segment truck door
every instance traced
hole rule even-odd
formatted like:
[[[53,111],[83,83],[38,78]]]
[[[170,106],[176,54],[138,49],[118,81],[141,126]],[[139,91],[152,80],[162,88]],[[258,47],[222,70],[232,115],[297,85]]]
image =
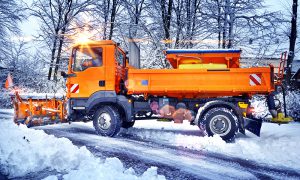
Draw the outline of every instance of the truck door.
[[[69,67],[67,86],[68,93],[71,98],[87,98],[95,92],[104,90],[106,89],[105,74],[105,67],[104,62],[105,52],[103,47],[77,46],[79,47],[74,48],[72,52],[72,56],[71,61]]]

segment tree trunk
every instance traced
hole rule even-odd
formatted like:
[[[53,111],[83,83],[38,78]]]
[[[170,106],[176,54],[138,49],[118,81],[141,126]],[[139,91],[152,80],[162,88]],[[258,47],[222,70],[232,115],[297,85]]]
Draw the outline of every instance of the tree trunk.
[[[60,39],[59,41],[59,45],[58,49],[57,54],[55,65],[54,75],[53,75],[55,82],[57,79],[57,74],[60,61],[61,57],[62,48],[64,41],[64,36],[63,34],[65,33],[65,29],[67,28],[63,28],[62,30],[62,34]]]
[[[59,31],[59,27],[62,20],[62,8],[60,5],[58,8],[58,21],[55,27],[55,31],[54,29],[55,34],[53,35],[55,35],[53,44],[51,52],[51,58],[49,70],[48,75],[48,80],[51,80],[52,72],[52,70],[54,66],[53,62],[54,63],[56,51],[57,45],[57,41],[59,37],[58,33]],[[51,12],[51,17],[53,18],[52,20],[54,19],[53,14],[52,8],[54,9],[53,5],[51,0],[49,1],[49,5]]]
[[[221,48],[221,30],[222,32],[221,23],[221,5],[219,1],[220,0],[216,0],[218,9],[218,13],[217,20],[218,28],[217,26],[218,30],[218,48]]]
[[[180,35],[182,32],[182,28],[183,24],[182,19],[182,14],[183,0],[178,0],[177,5],[174,9],[175,9],[176,17],[176,32],[175,47],[180,47]]]
[[[224,16],[224,20],[223,35],[223,42],[222,46],[224,50],[226,47],[226,43],[228,39],[227,37],[227,33],[228,19],[228,14],[230,2],[230,0],[225,0],[225,5]]]
[[[229,17],[228,26],[229,24],[228,31],[228,42],[227,47],[228,49],[232,48],[233,34],[234,17],[234,16],[232,12],[230,12]]]
[[[170,39],[170,28],[171,22],[172,12],[172,8],[173,0],[169,0],[168,6],[167,17],[167,27],[168,33],[166,37],[166,39]]]
[[[222,39],[223,37],[222,48],[224,49],[226,48],[227,34],[228,16],[227,18],[228,15],[229,1],[230,0],[225,0],[225,4],[224,17],[224,21],[223,32],[222,37],[223,35]]]
[[[115,20],[117,8],[117,0],[113,0],[111,13],[110,24],[110,29],[109,40],[111,40],[113,35],[114,26],[115,24]]]
[[[187,41],[188,42],[184,45],[187,45],[189,48],[190,42],[189,42],[191,35],[191,0],[186,0],[186,38],[185,38]]]
[[[162,12],[163,24],[165,35],[165,40],[169,40],[171,39],[170,36],[170,27],[171,23],[172,11],[173,0],[169,0],[167,6],[168,6],[166,10],[165,3],[166,3],[165,0],[161,0]],[[164,63],[166,65],[163,65],[167,68],[169,68],[169,64],[167,60],[165,58]],[[169,42],[168,41],[166,47],[171,47],[171,43]]]
[[[192,10],[193,14],[192,19],[192,23],[190,37],[190,45],[189,43],[190,48],[192,48],[194,44],[192,41],[193,41],[194,34],[196,31],[196,27],[197,11],[198,7],[199,9],[199,5],[197,1],[198,0],[193,0]]]
[[[107,29],[108,21],[108,17],[110,6],[110,0],[104,0],[103,6],[105,7],[103,7],[104,13],[104,18],[103,33],[103,39],[106,40],[107,38]]]
[[[170,30],[171,18],[172,8],[173,0],[169,0],[168,2],[168,6],[166,10],[166,2],[165,0],[161,0],[161,9],[162,15],[163,25],[165,36],[165,40],[170,40]]]
[[[293,62],[295,53],[295,46],[297,35],[297,12],[298,0],[293,0],[292,11],[291,28],[291,33],[289,37],[290,41],[289,47],[289,51],[287,60],[287,64],[286,81],[289,86],[290,85],[291,73],[291,66]]]
[[[51,80],[52,73],[52,69],[55,57],[57,42],[57,36],[55,36],[51,52],[51,58],[49,70],[48,75],[48,80]],[[55,34],[57,34],[56,32]]]
[[[58,66],[60,62],[61,56],[62,48],[64,41],[65,33],[67,29],[67,26],[69,22],[68,17],[71,11],[71,9],[73,1],[71,0],[69,0],[67,6],[68,8],[65,14],[64,13],[63,26],[61,30],[59,41],[59,45],[58,49],[57,54],[55,65],[54,75],[52,76],[54,76],[54,80],[57,81],[57,78]]]

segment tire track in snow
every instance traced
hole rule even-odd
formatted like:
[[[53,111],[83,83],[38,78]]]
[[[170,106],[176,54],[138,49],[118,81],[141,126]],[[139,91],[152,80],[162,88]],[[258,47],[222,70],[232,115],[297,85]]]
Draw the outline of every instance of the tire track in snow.
[[[149,156],[145,159],[146,153],[142,152],[132,151],[132,149],[127,147],[131,146],[134,147],[135,145],[127,143],[126,141],[120,140],[124,142],[120,143],[114,141],[113,143],[104,142],[100,144],[101,140],[97,143],[89,141],[85,138],[77,138],[78,134],[76,135],[72,134],[69,130],[66,132],[61,129],[44,129],[45,133],[52,134],[58,137],[64,137],[69,139],[76,145],[81,146],[85,146],[96,156],[104,158],[111,157],[116,157],[120,159],[124,164],[127,168],[132,167],[139,174],[148,168],[152,166],[158,167],[158,174],[164,175],[169,179],[212,179],[210,178],[205,178],[205,176],[198,176],[191,173],[188,173],[181,169],[179,164],[178,167],[171,166],[167,163],[163,163],[159,161],[153,159],[153,156]],[[86,133],[82,134],[80,131],[79,135],[87,135]],[[94,134],[93,132],[92,136],[99,136]],[[106,139],[112,139],[111,137]],[[137,146],[140,148],[140,145]],[[116,145],[119,144],[119,146]]]
[[[207,158],[206,160],[212,162],[218,163],[221,159],[221,161],[237,163],[240,168],[244,171],[248,171],[255,175],[257,178],[261,179],[270,178],[270,177],[274,178],[279,177],[286,178],[290,177],[298,179],[300,178],[300,173],[296,172],[298,171],[290,170],[285,168],[275,167],[268,166],[267,164],[260,164],[254,161],[241,159],[242,158],[232,157],[221,154],[209,152],[204,152],[199,150],[195,150],[182,147],[167,145],[159,143],[161,142],[156,142],[150,141],[153,144],[157,144],[166,148],[175,149],[180,150],[181,154],[181,155],[190,156],[191,158],[201,154]],[[137,137],[127,135],[122,137],[132,139],[142,142],[149,142],[149,141],[146,141]]]

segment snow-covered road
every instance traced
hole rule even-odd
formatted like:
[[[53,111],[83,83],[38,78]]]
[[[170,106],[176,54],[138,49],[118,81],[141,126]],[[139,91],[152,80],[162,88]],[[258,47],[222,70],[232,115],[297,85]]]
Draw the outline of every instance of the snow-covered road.
[[[143,139],[130,135],[126,131],[120,134],[118,138],[109,138],[96,135],[91,123],[84,124],[80,123],[74,123],[70,125],[55,125],[55,127],[46,126],[44,127],[38,127],[38,129],[43,129],[46,133],[53,134],[58,137],[65,137],[71,140],[76,145],[83,146],[87,146],[92,153],[98,156],[117,157],[130,167],[134,168],[136,172],[140,170],[144,171],[151,166],[158,166],[158,173],[165,175],[169,179],[226,179],[239,178],[244,179],[267,178],[285,178],[289,176],[296,176],[300,177],[300,172],[299,174],[293,171],[274,167],[269,167],[265,165],[260,165],[254,162],[227,156],[221,154],[204,151],[194,150],[187,148],[169,145],[156,140]]]
[[[300,133],[300,124],[293,124],[279,128],[272,124],[267,124],[263,126],[261,139],[251,135],[238,137],[235,143],[226,144],[220,137],[202,137],[197,127],[189,126],[186,122],[182,125],[165,122],[152,121],[138,121],[133,128],[127,130],[123,129],[117,138],[113,138],[103,137],[96,135],[91,123],[82,123],[62,124],[33,128],[43,130],[48,134],[53,135],[59,138],[63,137],[69,139],[75,145],[81,148],[85,146],[93,155],[101,159],[110,158],[118,158],[123,164],[125,169],[133,168],[136,176],[140,176],[152,166],[158,167],[157,173],[166,177],[166,179],[254,179],[263,179],[267,178],[276,179],[300,179],[299,168],[299,159],[297,151]],[[5,116],[7,119],[7,112]]]

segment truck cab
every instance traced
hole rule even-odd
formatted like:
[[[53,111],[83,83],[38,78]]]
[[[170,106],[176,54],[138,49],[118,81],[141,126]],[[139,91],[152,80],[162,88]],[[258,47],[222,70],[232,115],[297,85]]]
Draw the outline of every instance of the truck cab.
[[[80,119],[90,119],[99,107],[106,103],[106,104],[115,103],[120,105],[118,106],[123,106],[124,102],[128,105],[127,100],[124,96],[119,96],[122,92],[124,86],[126,62],[126,54],[116,43],[110,40],[104,41],[93,41],[74,45],[72,49],[72,53],[69,60],[68,73],[63,75],[66,79],[67,94],[68,102],[68,117],[69,121],[72,121]],[[122,111],[121,113],[126,117],[126,112]],[[128,110],[129,115],[130,117],[130,110]]]
[[[67,82],[68,96],[70,98],[88,98],[97,92],[102,91],[115,91],[115,93],[119,93],[121,91],[119,85],[121,81],[124,81],[125,75],[126,56],[122,49],[120,49],[114,41],[106,40],[108,41],[95,42],[91,42],[84,44],[78,44],[73,47],[72,54],[69,61]]]

